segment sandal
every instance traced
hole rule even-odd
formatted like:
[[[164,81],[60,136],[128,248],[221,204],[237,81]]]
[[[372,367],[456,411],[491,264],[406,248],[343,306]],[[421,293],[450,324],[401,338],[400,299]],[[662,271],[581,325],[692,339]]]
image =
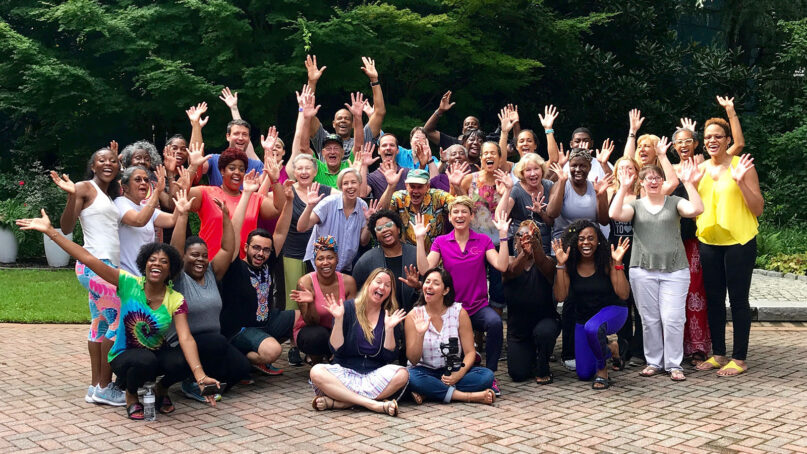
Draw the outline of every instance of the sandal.
[[[682,369],[674,369],[670,371],[670,376],[671,380],[676,381],[685,381],[686,377]]]
[[[626,365],[625,356],[627,353],[629,347],[628,343],[626,339],[622,339],[617,342],[618,346],[618,355],[614,356],[612,354],[612,370],[617,371],[623,371]]]
[[[640,372],[639,373],[640,376],[645,377],[651,377],[659,374],[663,372],[662,369],[654,367],[655,366],[647,366]]]
[[[394,400],[385,401],[383,404],[383,411],[388,415],[394,417],[398,417],[398,405],[397,400],[393,399]]]
[[[127,414],[129,419],[136,420],[144,420],[144,408],[142,404],[138,402],[132,404],[127,407]]]
[[[702,363],[707,359],[705,354],[701,352],[696,352],[692,354],[689,363],[694,367],[696,367]]]
[[[157,406],[157,411],[162,414],[166,415],[174,412],[175,408],[170,398],[166,393],[159,402]]]
[[[700,371],[705,371],[723,368],[725,365],[720,363],[716,360],[714,356],[713,356],[699,364],[696,369]]]
[[[592,389],[597,390],[604,390],[609,388],[611,384],[609,379],[604,377],[596,376],[592,384]]]
[[[334,408],[334,400],[327,397],[328,396],[316,396],[312,401],[312,407],[315,411],[319,411],[330,410]],[[318,403],[320,398],[324,400],[325,406],[324,408],[319,408]],[[330,403],[328,402],[330,399]]]
[[[724,366],[718,372],[718,376],[734,376],[739,375],[746,372],[747,368],[742,367],[733,360],[731,360]],[[726,371],[732,371],[731,373],[727,373],[721,374],[719,372],[723,372]]]
[[[423,404],[424,400],[423,396],[420,394],[416,392],[412,391],[410,391],[411,396],[417,406]]]
[[[554,379],[552,374],[550,373],[548,377],[536,377],[535,380],[538,385],[548,385],[553,383]]]

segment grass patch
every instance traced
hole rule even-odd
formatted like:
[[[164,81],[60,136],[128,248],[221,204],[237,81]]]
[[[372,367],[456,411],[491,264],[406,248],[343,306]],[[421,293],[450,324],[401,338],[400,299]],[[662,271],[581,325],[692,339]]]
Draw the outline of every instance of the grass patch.
[[[89,323],[88,292],[78,283],[73,270],[0,270],[0,322],[47,323]]]

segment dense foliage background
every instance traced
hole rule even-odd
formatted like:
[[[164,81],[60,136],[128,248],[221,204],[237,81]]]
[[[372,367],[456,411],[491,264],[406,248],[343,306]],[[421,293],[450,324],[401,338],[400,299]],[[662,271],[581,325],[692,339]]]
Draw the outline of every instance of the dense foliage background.
[[[203,99],[211,105],[205,140],[210,148],[222,147],[229,113],[217,97],[223,85],[238,91],[242,116],[261,129],[277,124],[283,138],[290,140],[297,110],[293,94],[305,81],[304,57],[308,53],[317,54],[320,64],[329,66],[318,87],[319,116],[328,125],[335,110],[347,100],[349,91],[371,92],[360,68],[362,54],[376,58],[388,109],[384,130],[406,134],[411,127],[422,124],[436,107],[443,92],[452,89],[458,105],[441,120],[440,129],[455,135],[464,115],[479,115],[484,130],[495,130],[496,111],[508,102],[519,104],[523,127],[540,127],[536,114],[552,102],[562,110],[555,129],[564,140],[579,124],[591,127],[597,140],[612,136],[620,150],[626,133],[628,109],[638,106],[647,118],[642,132],[671,135],[681,115],[696,118],[701,126],[707,117],[724,114],[714,100],[716,93],[734,96],[746,133],[747,150],[755,156],[767,200],[764,219],[770,226],[804,222],[807,217],[807,168],[804,147],[807,142],[807,0],[589,0],[392,0],[375,2],[307,0],[83,0],[55,1],[7,0],[0,3],[0,199],[11,198],[30,163],[39,159],[47,169],[59,164],[77,176],[90,153],[115,138],[122,146],[140,138],[154,140],[160,150],[167,136],[190,132],[183,109]]]

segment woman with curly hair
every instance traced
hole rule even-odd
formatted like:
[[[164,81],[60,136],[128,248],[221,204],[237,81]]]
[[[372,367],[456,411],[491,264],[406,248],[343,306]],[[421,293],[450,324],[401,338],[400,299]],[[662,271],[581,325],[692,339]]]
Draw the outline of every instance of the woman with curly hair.
[[[562,239],[554,239],[553,248],[557,260],[556,273],[553,290],[556,300],[574,303],[575,313],[575,354],[577,375],[582,380],[588,380],[594,377],[592,388],[596,390],[607,389],[610,385],[606,363],[607,358],[619,355],[617,342],[609,343],[606,336],[617,332],[628,318],[624,300],[628,297],[630,289],[624,270],[622,260],[630,244],[630,239],[621,239],[616,247],[612,246],[609,251],[605,237],[593,222],[579,219],[568,226]]]
[[[207,375],[200,360],[196,343],[189,329],[187,317],[188,308],[183,296],[169,285],[182,269],[182,260],[176,249],[163,243],[150,243],[142,247],[137,258],[137,265],[144,277],[137,277],[127,272],[108,265],[87,250],[59,234],[51,225],[43,209],[41,218],[16,220],[22,230],[34,230],[44,233],[69,254],[83,263],[115,288],[120,300],[120,317],[114,343],[109,353],[109,362],[126,394],[127,414],[131,420],[144,420],[144,408],[138,399],[137,390],[148,381],[153,381],[163,373],[163,365],[166,349],[162,349],[169,326],[174,323],[184,356],[200,389],[207,385],[220,385],[217,380]],[[166,374],[155,388],[158,412],[170,413],[175,410],[167,394],[167,387],[184,377],[176,377]],[[221,363],[219,358],[212,357],[211,364]],[[215,404],[212,396],[207,396],[208,403]]]
[[[334,355],[333,364],[318,364],[311,369],[310,376],[316,396],[312,402],[314,410],[345,409],[358,405],[373,411],[394,416],[398,415],[397,399],[386,400],[396,393],[401,392],[408,382],[409,375],[405,367],[392,364],[398,358],[395,330],[396,326],[404,320],[405,314],[398,306],[393,288],[395,277],[391,271],[379,268],[371,273],[355,300],[342,301],[331,294],[326,295],[326,308],[334,320],[329,340],[331,349]]]

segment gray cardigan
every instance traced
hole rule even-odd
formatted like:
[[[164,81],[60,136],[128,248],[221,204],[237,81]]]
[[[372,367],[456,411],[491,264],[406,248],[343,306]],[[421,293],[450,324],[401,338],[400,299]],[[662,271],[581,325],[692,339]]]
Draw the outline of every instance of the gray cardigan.
[[[361,288],[372,271],[377,268],[386,268],[385,256],[381,247],[375,247],[364,253],[359,259],[353,268],[352,275],[356,282],[357,289]],[[419,294],[415,290],[404,284],[402,287],[402,295],[396,295],[400,306],[409,310]],[[402,245],[402,266],[414,265],[417,266],[417,251],[416,246],[404,243]],[[405,277],[407,275],[401,270],[399,270],[401,277]]]

